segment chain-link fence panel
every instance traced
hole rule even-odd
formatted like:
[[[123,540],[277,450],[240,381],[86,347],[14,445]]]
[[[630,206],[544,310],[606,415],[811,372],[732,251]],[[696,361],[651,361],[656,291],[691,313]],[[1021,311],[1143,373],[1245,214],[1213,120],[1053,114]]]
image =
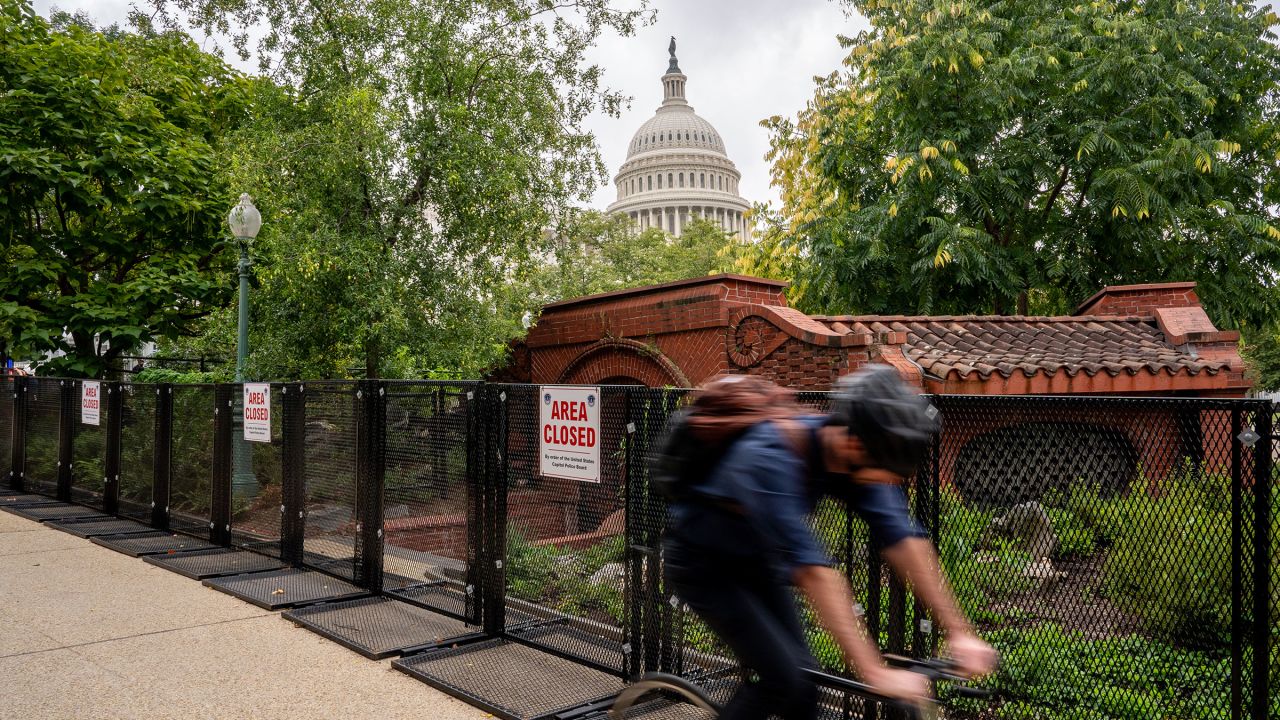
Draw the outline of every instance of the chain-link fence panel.
[[[211,385],[173,385],[173,407],[170,461],[169,520],[171,529],[193,535],[209,537],[211,528],[213,463],[214,453],[215,388]]]
[[[1109,718],[1144,713],[1168,717],[1224,717],[1231,704],[1233,642],[1233,557],[1243,527],[1233,515],[1233,493],[1240,494],[1248,468],[1241,465],[1237,434],[1248,421],[1239,402],[1027,397],[978,398],[943,396],[933,399],[942,412],[943,430],[937,451],[938,541],[943,565],[963,609],[1004,656],[1004,665],[992,684],[1008,711],[1034,716],[1067,717],[1062,712]]]
[[[58,449],[62,385],[65,381],[54,378],[39,377],[28,379],[26,426],[26,458],[24,470],[25,488],[29,491],[51,496],[56,495],[58,478]]]
[[[288,393],[305,393],[305,384],[271,383],[270,388],[269,411],[270,442],[252,442],[245,440],[243,425],[243,385],[234,385],[231,394],[231,480],[233,491],[231,497],[231,543],[235,545],[280,558],[284,508],[283,491],[283,429],[286,421],[284,407]]]
[[[625,529],[628,387],[591,388],[583,398],[587,413],[599,413],[599,436],[593,439],[598,449],[599,469],[596,482],[562,478],[544,474],[539,453],[543,427],[540,413],[553,402],[545,388],[512,385],[496,389],[505,420],[500,439],[506,461],[502,466],[506,524],[506,624],[509,629],[528,622],[555,621],[562,631],[529,633],[530,642],[609,672],[625,674],[624,649],[628,650],[625,558],[627,549]]]
[[[411,383],[388,383],[385,407],[385,456],[383,516],[383,590],[460,618],[467,618],[468,600],[468,543],[475,536],[476,495],[481,489],[468,481],[468,433],[471,408],[476,383],[419,382]]]
[[[106,473],[108,406],[106,400],[107,387],[105,383],[95,383],[97,398],[84,398],[84,381],[77,380],[73,382],[76,409],[72,416],[72,458],[71,499],[75,502],[100,509],[104,508],[104,494],[107,479]],[[98,401],[97,422],[86,422],[93,420],[92,412],[86,417],[82,403],[94,400]]]
[[[151,384],[121,384],[121,406],[122,410],[118,515],[148,523],[151,519],[153,493],[155,446],[155,417],[158,389]]]
[[[357,441],[360,401],[358,385],[353,382],[328,381],[306,383],[304,392],[306,427],[305,431],[303,549],[303,564],[348,579],[356,579],[355,566],[358,560],[358,505],[356,481]]]

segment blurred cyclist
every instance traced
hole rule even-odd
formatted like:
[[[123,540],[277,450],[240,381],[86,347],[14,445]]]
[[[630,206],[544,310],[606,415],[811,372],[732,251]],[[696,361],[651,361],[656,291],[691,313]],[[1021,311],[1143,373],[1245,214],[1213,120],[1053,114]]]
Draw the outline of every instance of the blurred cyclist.
[[[676,418],[658,467],[684,476],[675,480],[665,552],[667,582],[756,675],[759,681],[744,683],[720,716],[721,720],[762,719],[776,714],[787,720],[807,720],[817,716],[817,689],[800,668],[817,666],[808,649],[791,585],[807,596],[821,624],[838,643],[850,668],[883,695],[913,701],[923,699],[930,690],[923,675],[888,667],[855,611],[852,590],[806,522],[822,495],[841,497],[868,525],[871,539],[889,565],[927,607],[947,636],[947,652],[967,676],[989,674],[997,660],[995,650],[977,636],[957,606],[926,533],[911,519],[901,483],[925,456],[938,425],[925,400],[905,385],[891,366],[873,365],[840,379],[833,391],[829,415],[801,415],[787,392],[758,377],[730,376],[704,386],[692,408]]]

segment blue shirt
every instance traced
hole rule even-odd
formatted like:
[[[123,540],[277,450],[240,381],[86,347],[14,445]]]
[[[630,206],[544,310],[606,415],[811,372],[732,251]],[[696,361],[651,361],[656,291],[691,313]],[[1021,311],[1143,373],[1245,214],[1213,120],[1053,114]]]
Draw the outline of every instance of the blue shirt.
[[[673,503],[670,509],[669,538],[681,548],[699,554],[755,555],[770,562],[788,575],[798,566],[834,564],[814,533],[808,520],[821,496],[829,494],[841,498],[866,522],[873,542],[880,548],[887,548],[908,537],[928,536],[910,517],[906,496],[898,485],[875,483],[855,483],[846,476],[827,474],[820,466],[820,454],[811,452],[814,458],[802,458],[775,423],[765,422],[747,430],[729,449],[709,477],[692,487],[693,498]],[[809,415],[798,420],[809,431],[821,427],[826,417]],[[816,452],[815,436],[810,442]]]

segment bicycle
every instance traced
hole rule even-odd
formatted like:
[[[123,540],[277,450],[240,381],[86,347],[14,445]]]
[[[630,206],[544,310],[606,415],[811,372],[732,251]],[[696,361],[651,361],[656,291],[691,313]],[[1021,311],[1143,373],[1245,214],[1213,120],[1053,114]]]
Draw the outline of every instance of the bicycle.
[[[884,703],[905,712],[907,716],[919,720],[937,720],[940,709],[936,699],[939,681],[953,683],[953,692],[960,697],[986,698],[989,691],[965,685],[966,679],[956,674],[954,665],[950,660],[934,658],[922,660],[890,655],[886,657],[890,664],[923,674],[929,679],[931,691],[930,698],[922,707],[892,699],[878,693],[868,685],[854,680],[811,669],[803,671],[820,687],[853,694],[868,700]],[[722,707],[713,700],[701,686],[687,678],[666,673],[648,673],[618,694],[608,713],[610,720],[628,720],[628,712],[633,708],[640,708],[653,700],[654,694],[672,697],[707,713],[713,718],[718,717]]]

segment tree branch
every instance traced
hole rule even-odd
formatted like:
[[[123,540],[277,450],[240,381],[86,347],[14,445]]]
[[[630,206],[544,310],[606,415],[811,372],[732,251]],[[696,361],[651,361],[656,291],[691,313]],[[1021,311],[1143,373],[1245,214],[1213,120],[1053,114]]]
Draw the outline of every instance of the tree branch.
[[[1051,192],[1043,210],[1042,221],[1047,220],[1054,204],[1066,184],[1069,174],[1069,170],[1067,166],[1063,164],[1058,181]]]

